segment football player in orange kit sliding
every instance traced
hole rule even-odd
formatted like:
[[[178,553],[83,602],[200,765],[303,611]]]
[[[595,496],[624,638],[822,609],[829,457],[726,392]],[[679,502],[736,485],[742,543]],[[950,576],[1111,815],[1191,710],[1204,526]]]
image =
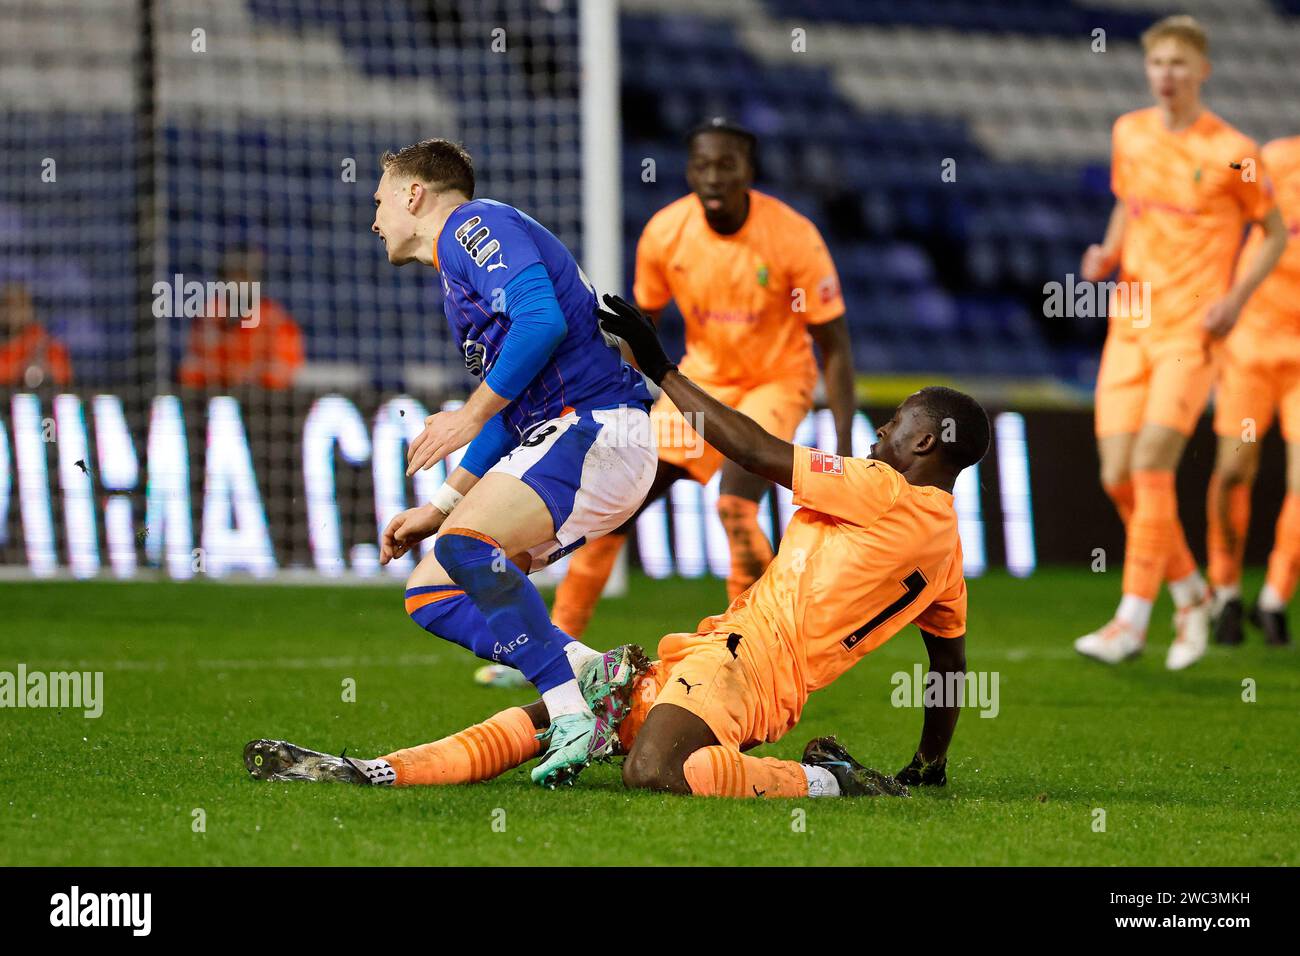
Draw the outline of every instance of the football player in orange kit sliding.
[[[1205,31],[1192,17],[1176,16],[1155,23],[1142,37],[1147,78],[1157,105],[1120,116],[1113,129],[1112,188],[1117,200],[1102,244],[1088,248],[1080,272],[1086,281],[1102,281],[1119,265],[1119,281],[1110,308],[1110,325],[1096,384],[1096,431],[1103,484],[1125,524],[1126,541],[1121,602],[1111,622],[1074,642],[1077,652],[1113,664],[1142,652],[1152,607],[1162,582],[1167,579],[1175,605],[1175,637],[1165,661],[1169,670],[1185,668],[1203,656],[1209,637],[1211,598],[1188,547],[1178,515],[1174,477],[1185,446],[1207,403],[1222,339],[1231,330],[1244,304],[1275,264],[1285,245],[1285,227],[1274,203],[1256,144],[1201,105],[1200,88],[1210,72]],[[1259,222],[1264,237],[1250,258],[1237,263],[1245,226]]]
[[[906,795],[906,785],[946,783],[946,754],[958,719],[965,654],[967,596],[952,489],[959,472],[982,459],[990,443],[990,421],[976,400],[951,389],[931,386],[911,395],[880,430],[869,458],[841,457],[784,441],[712,397],[666,360],[650,319],[617,297],[605,296],[604,327],[628,342],[642,370],[684,411],[700,417],[721,452],[755,474],[791,489],[798,508],[768,569],[722,613],[702,620],[694,633],[667,634],[658,645],[661,659],[633,682],[618,732],[624,749],[623,782],[630,787],[702,796],[759,797]],[[862,766],[831,736],[809,741],[800,761],[752,757],[743,752],[759,743],[777,741],[797,724],[810,693],[828,685],[911,623],[922,631],[932,677],[944,691],[925,708],[920,743],[909,765],[892,777]],[[509,709],[450,737],[367,761],[316,753],[282,741],[257,740],[245,747],[245,766],[255,779],[432,785],[474,782],[499,775],[539,754],[537,734],[548,722],[544,703]]]
[[[1217,612],[1215,635],[1216,643],[1241,644],[1243,609],[1239,582],[1250,511],[1250,491],[1259,466],[1260,442],[1278,413],[1287,450],[1286,494],[1276,523],[1273,548],[1269,559],[1266,582],[1249,617],[1263,631],[1268,644],[1279,646],[1291,643],[1285,610],[1300,576],[1300,140],[1300,136],[1270,142],[1260,153],[1273,183],[1290,239],[1281,261],[1243,308],[1240,321],[1226,342],[1224,363],[1217,389],[1214,425],[1218,440],[1216,464],[1208,495],[1209,571]],[[1242,259],[1246,262],[1265,237],[1258,228],[1251,235]]]
[[[814,342],[822,351],[827,401],[835,420],[838,453],[849,455],[855,402],[851,346],[837,274],[820,234],[809,220],[773,197],[754,190],[756,138],[748,130],[718,118],[696,128],[689,137],[688,182],[692,192],[659,211],[646,226],[637,246],[634,291],[635,302],[655,319],[671,299],[678,304],[686,326],[683,371],[714,397],[754,419],[768,432],[789,441],[811,408],[817,377]],[[752,584],[772,558],[771,546],[758,524],[758,504],[771,483],[728,461],[687,423],[668,397],[661,397],[652,411],[659,456],[658,472],[641,510],[660,498],[677,479],[689,477],[704,484],[722,467],[717,510],[729,541],[731,564],[726,593],[732,599]],[[575,551],[551,609],[554,624],[574,637],[582,636],[636,515],[624,527]]]

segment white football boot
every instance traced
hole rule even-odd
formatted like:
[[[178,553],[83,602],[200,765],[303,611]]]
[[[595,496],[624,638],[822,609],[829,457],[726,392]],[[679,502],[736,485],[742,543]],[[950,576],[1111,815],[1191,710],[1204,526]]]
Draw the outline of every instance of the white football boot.
[[[1204,656],[1209,640],[1213,599],[1207,594],[1202,601],[1176,611],[1174,617],[1175,638],[1168,651],[1166,661],[1166,668],[1172,671],[1180,670],[1190,666]]]
[[[1115,664],[1140,655],[1145,645],[1145,634],[1129,624],[1117,619],[1114,619],[1098,630],[1077,639],[1074,643],[1075,650],[1083,655],[1108,664]]]

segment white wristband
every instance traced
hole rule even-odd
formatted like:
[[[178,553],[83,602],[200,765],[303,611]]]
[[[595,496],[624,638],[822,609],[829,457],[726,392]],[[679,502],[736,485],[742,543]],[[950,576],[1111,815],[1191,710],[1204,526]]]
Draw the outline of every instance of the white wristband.
[[[431,504],[446,515],[450,514],[463,498],[464,495],[445,482],[434,493]]]

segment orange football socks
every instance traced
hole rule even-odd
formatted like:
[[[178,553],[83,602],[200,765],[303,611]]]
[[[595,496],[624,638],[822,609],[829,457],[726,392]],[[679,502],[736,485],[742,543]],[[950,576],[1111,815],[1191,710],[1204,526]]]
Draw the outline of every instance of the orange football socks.
[[[1170,557],[1176,550],[1179,540],[1185,540],[1178,517],[1174,475],[1172,471],[1153,470],[1133,472],[1134,508],[1129,521],[1123,579],[1123,593],[1153,602],[1165,576]]]
[[[1130,479],[1116,484],[1107,484],[1103,486],[1106,493],[1113,503],[1123,524],[1127,529],[1134,505],[1133,483]]]
[[[727,581],[728,600],[733,600],[754,583],[774,558],[771,544],[760,528],[757,520],[758,504],[736,495],[724,494],[718,497],[717,511],[727,535],[730,548],[731,565]]]
[[[684,764],[684,774],[694,796],[791,798],[808,796],[808,781],[801,764],[794,761],[750,757],[730,748],[714,745],[693,752]]]
[[[561,630],[575,638],[582,638],[627,535],[612,533],[582,545],[570,558],[566,575],[557,588],[551,612],[552,622]]]
[[[1173,548],[1170,553],[1165,571],[1165,579],[1169,581],[1179,581],[1196,571],[1197,567],[1181,525],[1179,522]],[[1104,486],[1106,493],[1111,499],[1127,531],[1134,506],[1134,491],[1132,479],[1123,482]]]
[[[383,757],[395,770],[397,786],[423,786],[471,783],[491,779],[537,756],[541,750],[541,742],[536,739],[537,730],[523,708],[516,707],[501,712],[483,722],[440,740],[395,752]]]
[[[1300,573],[1300,492],[1287,492],[1276,525],[1274,545],[1269,559],[1265,591],[1271,591],[1272,601],[1266,602],[1261,599],[1261,605],[1267,610],[1281,610],[1293,595]]]
[[[1212,585],[1217,588],[1226,588],[1239,585],[1240,581],[1250,512],[1250,484],[1237,483],[1225,488],[1217,473],[1211,477],[1207,494],[1207,522],[1208,526],[1209,576]]]

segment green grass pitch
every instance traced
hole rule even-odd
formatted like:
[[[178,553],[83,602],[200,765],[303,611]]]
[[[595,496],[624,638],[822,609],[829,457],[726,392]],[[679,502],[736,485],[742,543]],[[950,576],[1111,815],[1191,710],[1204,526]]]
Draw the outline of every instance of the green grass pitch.
[[[398,790],[251,782],[242,767],[241,748],[251,737],[279,736],[316,748],[371,756],[445,735],[530,695],[475,687],[469,653],[424,635],[402,613],[401,588],[50,582],[0,585],[0,670],[103,669],[105,706],[98,720],[56,710],[0,709],[0,865],[516,864],[1085,864],[1300,864],[1300,824],[1294,758],[1300,734],[1300,660],[1294,652],[1266,649],[1255,634],[1241,650],[1214,649],[1193,669],[1173,675],[1162,669],[1169,628],[1167,600],[1158,606],[1150,651],[1135,663],[1113,669],[1075,657],[1069,641],[1104,620],[1117,596],[1117,575],[1048,569],[1024,581],[995,573],[971,582],[968,666],[999,673],[1000,713],[992,720],[964,712],[953,744],[947,789],[902,800],[724,801],[629,793],[621,787],[616,764],[591,768],[571,791],[541,792],[520,769],[486,785]],[[891,675],[925,659],[919,635],[910,627],[808,703],[803,722],[789,737],[757,753],[796,758],[809,737],[835,732],[865,762],[893,771],[911,758],[922,713],[891,706]],[[723,605],[719,581],[654,581],[634,576],[629,597],[603,603],[588,638],[601,648],[632,639],[652,649],[663,632],[688,629]],[[342,701],[344,678],[356,681],[356,701]],[[1245,678],[1255,681],[1257,701],[1242,701]],[[1105,810],[1105,832],[1094,832],[1097,808]],[[203,810],[205,832],[194,832],[195,810]]]

